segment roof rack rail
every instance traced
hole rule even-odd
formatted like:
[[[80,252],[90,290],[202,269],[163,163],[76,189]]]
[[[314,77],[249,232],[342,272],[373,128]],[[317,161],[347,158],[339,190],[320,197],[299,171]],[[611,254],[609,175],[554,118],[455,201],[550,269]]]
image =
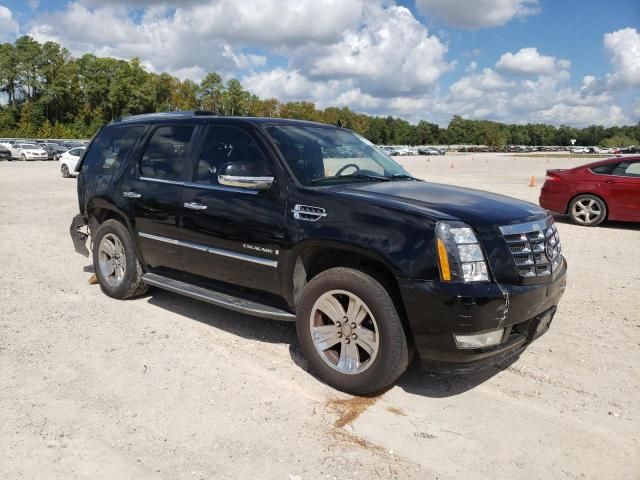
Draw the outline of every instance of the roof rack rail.
[[[188,111],[176,110],[178,111],[161,112],[157,112],[141,114],[129,116],[122,116],[117,118],[112,121],[115,123],[130,121],[147,118],[179,117],[200,116],[219,116],[215,113],[210,111],[200,110],[196,110]]]

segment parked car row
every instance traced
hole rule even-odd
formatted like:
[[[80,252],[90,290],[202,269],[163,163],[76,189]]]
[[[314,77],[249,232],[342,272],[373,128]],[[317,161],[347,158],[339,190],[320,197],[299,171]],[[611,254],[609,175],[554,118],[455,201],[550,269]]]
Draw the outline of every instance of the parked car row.
[[[36,160],[58,160],[66,152],[75,148],[84,148],[85,143],[78,141],[63,141],[59,143],[50,141],[27,140],[5,139],[0,139],[0,160],[21,160],[25,161]]]
[[[441,147],[421,146],[388,146],[384,145],[379,147],[383,152],[390,156],[399,156],[436,155],[445,155],[447,150]]]

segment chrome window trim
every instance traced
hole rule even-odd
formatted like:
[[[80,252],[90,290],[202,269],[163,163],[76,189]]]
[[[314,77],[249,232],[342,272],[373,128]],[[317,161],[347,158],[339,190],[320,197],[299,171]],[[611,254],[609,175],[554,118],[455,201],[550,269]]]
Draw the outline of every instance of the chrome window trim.
[[[260,191],[247,189],[231,187],[222,185],[201,184],[194,182],[185,182],[184,185],[186,187],[195,188],[199,188],[218,191],[226,191],[234,193],[243,193],[251,195],[258,195]]]
[[[174,239],[167,237],[142,232],[138,232],[140,237],[184,247],[212,254],[226,257],[257,264],[273,268],[277,268],[278,264],[277,260],[271,260],[221,249],[207,246],[201,244]]]
[[[146,181],[161,183],[166,184],[177,185],[182,186],[186,183],[182,181],[167,180],[141,176],[140,175],[139,180]]]
[[[236,193],[242,193],[252,195],[257,195],[261,192],[254,190],[218,185],[199,184],[195,182],[174,181],[172,180],[158,179],[150,177],[146,177],[140,176],[139,180],[180,186],[192,188],[199,188],[220,191],[226,191]]]

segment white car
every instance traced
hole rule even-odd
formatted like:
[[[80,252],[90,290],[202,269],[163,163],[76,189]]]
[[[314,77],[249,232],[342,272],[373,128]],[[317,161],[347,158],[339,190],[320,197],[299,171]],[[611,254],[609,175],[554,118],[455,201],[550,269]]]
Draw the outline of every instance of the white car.
[[[24,161],[29,160],[47,160],[48,155],[46,151],[34,144],[24,143],[16,143],[11,146],[10,150],[12,158],[20,159]]]
[[[589,153],[589,149],[586,147],[575,147],[570,150],[570,152],[575,154],[580,153]]]
[[[60,167],[61,172],[63,177],[68,178],[79,174],[75,171],[78,161],[84,152],[86,147],[77,147],[71,149],[64,153],[59,157]]]

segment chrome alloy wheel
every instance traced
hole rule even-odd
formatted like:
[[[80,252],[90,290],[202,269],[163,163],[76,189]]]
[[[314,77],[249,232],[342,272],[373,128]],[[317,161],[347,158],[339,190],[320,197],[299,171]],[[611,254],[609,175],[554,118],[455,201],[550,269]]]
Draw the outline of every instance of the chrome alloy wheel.
[[[123,244],[116,235],[109,233],[102,237],[99,247],[99,266],[101,274],[112,287],[117,287],[124,279],[126,268],[126,256]]]
[[[352,293],[342,290],[331,290],[321,295],[316,301],[312,308],[310,318],[310,332],[315,349],[326,364],[335,370],[343,374],[359,374],[368,369],[374,362],[379,350],[379,330],[375,319],[368,307],[359,297]]]
[[[594,198],[585,198],[578,201],[573,205],[572,212],[573,218],[579,223],[586,225],[592,224],[599,219],[603,212],[599,203]]]

